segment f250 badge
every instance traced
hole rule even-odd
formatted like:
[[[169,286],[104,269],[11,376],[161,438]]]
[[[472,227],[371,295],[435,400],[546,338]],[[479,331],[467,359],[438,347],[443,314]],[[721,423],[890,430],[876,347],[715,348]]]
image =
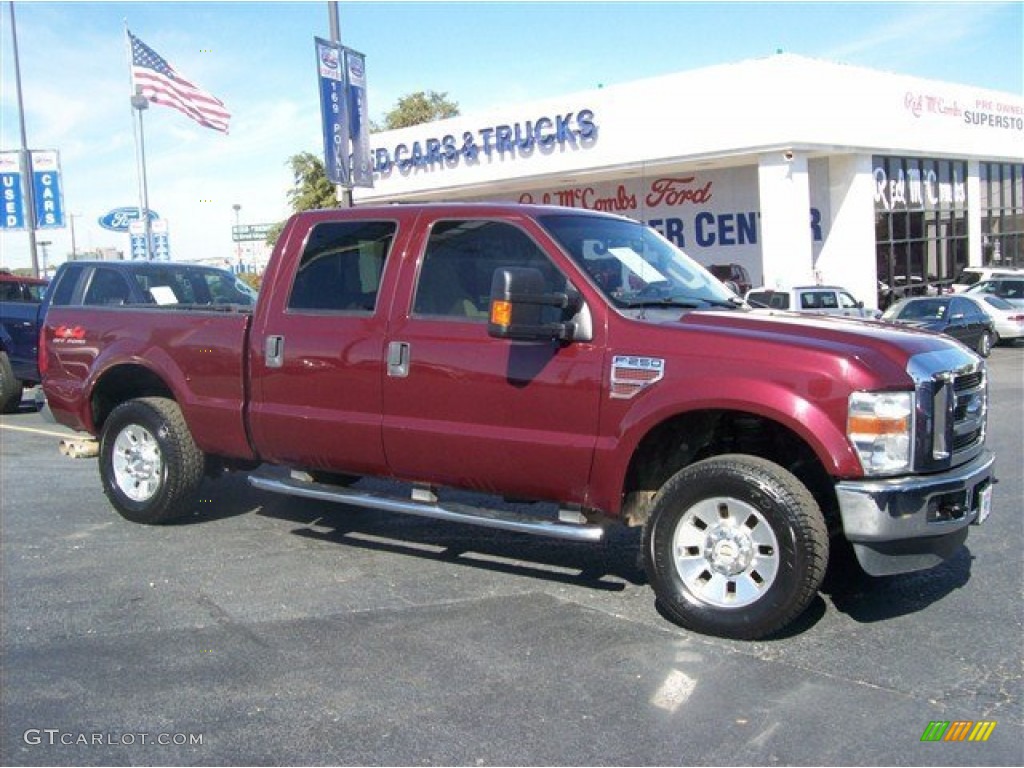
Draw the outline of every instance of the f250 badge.
[[[635,396],[644,389],[660,381],[664,377],[665,359],[639,356],[617,355],[612,359],[610,397],[618,399],[629,399]]]

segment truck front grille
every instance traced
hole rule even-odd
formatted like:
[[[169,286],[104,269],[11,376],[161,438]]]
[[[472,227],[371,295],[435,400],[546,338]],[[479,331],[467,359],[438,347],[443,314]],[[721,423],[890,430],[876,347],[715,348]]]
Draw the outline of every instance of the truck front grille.
[[[927,469],[954,466],[971,458],[983,446],[987,417],[987,377],[983,364],[967,366],[958,370],[935,373],[918,389],[927,412],[919,423],[930,431],[930,439],[921,440],[918,444],[928,446],[927,455],[920,456],[919,469]]]

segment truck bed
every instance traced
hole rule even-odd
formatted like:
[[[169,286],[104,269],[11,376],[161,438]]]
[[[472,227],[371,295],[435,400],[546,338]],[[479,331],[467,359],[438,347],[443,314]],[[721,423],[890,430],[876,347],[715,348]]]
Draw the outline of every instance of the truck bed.
[[[101,413],[116,401],[119,382],[136,382],[152,377],[155,394],[166,394],[177,401],[190,424],[195,442],[205,453],[232,458],[253,458],[244,423],[245,386],[248,334],[252,316],[248,312],[152,307],[51,307],[45,320],[49,383],[48,406],[60,421],[95,436]]]

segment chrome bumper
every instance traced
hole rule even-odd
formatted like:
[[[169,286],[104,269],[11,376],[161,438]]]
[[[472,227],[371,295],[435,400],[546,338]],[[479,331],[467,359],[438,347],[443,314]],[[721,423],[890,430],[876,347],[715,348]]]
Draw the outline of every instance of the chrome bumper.
[[[977,520],[983,493],[993,481],[994,454],[986,450],[971,462],[941,474],[899,478],[838,482],[836,488],[844,532],[852,546],[861,565],[869,574],[879,576],[927,569],[935,566],[952,555],[967,538],[967,526]]]

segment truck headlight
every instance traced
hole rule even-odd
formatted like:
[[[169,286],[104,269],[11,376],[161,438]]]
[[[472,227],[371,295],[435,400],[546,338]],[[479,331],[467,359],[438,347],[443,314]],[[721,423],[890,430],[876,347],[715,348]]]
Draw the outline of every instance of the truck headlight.
[[[847,436],[857,450],[865,475],[884,475],[895,474],[909,470],[912,466],[914,395],[908,392],[877,393],[867,392],[856,392],[849,397],[848,405]]]

